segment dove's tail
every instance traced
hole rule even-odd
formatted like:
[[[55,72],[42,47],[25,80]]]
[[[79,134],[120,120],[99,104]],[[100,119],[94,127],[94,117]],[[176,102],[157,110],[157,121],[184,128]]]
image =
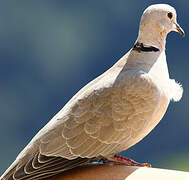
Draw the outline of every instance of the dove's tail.
[[[16,167],[15,162],[13,162],[11,166],[6,170],[0,178],[0,180],[14,180],[14,178],[10,176],[13,174],[14,174]]]
[[[5,172],[0,178],[0,180],[19,180],[23,179],[32,180],[41,180],[48,177],[56,175],[63,172],[74,168],[80,166],[85,165],[88,163],[96,161],[98,159],[78,158],[71,160],[59,157],[49,157],[38,154],[37,159],[36,156],[34,157],[24,164],[21,165],[17,163],[18,164],[13,163]]]

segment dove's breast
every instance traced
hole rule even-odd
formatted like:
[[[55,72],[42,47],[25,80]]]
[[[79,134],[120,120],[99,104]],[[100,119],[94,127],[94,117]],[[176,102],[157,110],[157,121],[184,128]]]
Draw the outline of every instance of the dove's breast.
[[[120,114],[124,114],[124,112],[120,110],[123,109],[125,112],[125,122],[126,126],[130,131],[129,137],[122,141],[123,146],[121,150],[127,149],[138,142],[146,136],[159,122],[162,118],[166,111],[169,103],[169,99],[166,94],[164,90],[154,79],[150,74],[143,71],[138,71],[130,70],[125,72],[119,77],[115,86],[116,91],[120,90],[120,93],[115,93],[120,97],[113,102],[112,109],[116,106],[121,107],[117,110],[116,107],[114,111],[113,111],[113,115],[114,122],[119,122],[120,125],[122,120],[123,119],[119,119]],[[114,114],[118,114],[119,111],[119,115],[116,117]],[[124,122],[119,126],[124,126]]]
[[[132,50],[128,56],[127,55],[127,60],[126,64],[123,69],[124,71],[121,73],[125,82],[125,88],[118,88],[118,89],[122,89],[122,92],[130,103],[134,109],[134,113],[129,117],[127,122],[128,126],[132,129],[131,137],[125,141],[123,141],[124,146],[123,149],[127,149],[138,142],[146,136],[160,121],[164,115],[167,109],[168,105],[170,101],[170,97],[168,92],[168,88],[167,84],[170,82],[165,53],[164,52],[150,53],[138,53]],[[128,89],[125,92],[124,89]]]
[[[159,102],[157,106],[158,106],[156,110],[151,114],[151,118],[147,119],[149,120],[148,122],[143,128],[135,139],[131,139],[131,142],[127,142],[127,144],[130,146],[126,148],[128,148],[132,146],[141,140],[153,130],[163,117],[166,111],[170,101],[168,97],[164,94],[161,94],[159,98]]]

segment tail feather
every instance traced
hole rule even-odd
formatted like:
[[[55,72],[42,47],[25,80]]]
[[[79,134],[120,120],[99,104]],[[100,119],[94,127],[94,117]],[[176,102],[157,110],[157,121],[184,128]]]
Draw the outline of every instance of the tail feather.
[[[96,158],[90,158],[92,159],[78,157],[78,158],[70,160],[64,158],[51,156],[50,157],[39,154],[36,155],[31,159],[25,163],[24,164],[14,163],[5,172],[1,177],[0,180],[41,180],[51,176],[53,176],[76,167],[84,165],[91,162],[99,160]],[[46,161],[39,161],[39,159],[43,159]]]

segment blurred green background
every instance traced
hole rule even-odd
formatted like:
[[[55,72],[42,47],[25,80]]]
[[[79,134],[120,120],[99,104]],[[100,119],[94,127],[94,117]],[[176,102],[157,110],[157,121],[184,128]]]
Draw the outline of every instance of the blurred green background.
[[[177,9],[178,21],[185,31],[187,37],[183,38],[178,34],[173,32],[168,35],[167,42],[167,59],[171,78],[174,78],[183,84],[184,90],[184,94],[182,100],[178,103],[171,103],[166,114],[160,124],[142,141],[124,153],[126,155],[138,161],[151,163],[154,167],[169,168],[189,171],[189,86],[189,73],[188,68],[189,62],[188,53],[189,35],[188,31],[189,27],[188,19],[189,15],[189,0],[164,1],[140,0],[113,0],[89,1],[85,0],[79,1],[70,0],[38,1],[6,1],[0,1],[0,117],[1,121],[0,132],[0,174],[6,169],[24,147],[31,139],[64,105],[80,88],[109,68],[132,47],[137,37],[139,21],[143,10],[148,6],[155,3],[167,3],[173,6]]]

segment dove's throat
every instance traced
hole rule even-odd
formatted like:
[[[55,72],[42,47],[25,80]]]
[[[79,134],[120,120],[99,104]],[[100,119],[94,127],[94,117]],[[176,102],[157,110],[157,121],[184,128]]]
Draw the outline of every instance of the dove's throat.
[[[139,33],[138,35],[137,42],[143,43],[144,44],[148,46],[152,46],[157,48],[161,50],[159,51],[164,51],[165,49],[166,42],[167,32],[161,30],[156,28],[153,28],[153,26],[149,27],[145,27],[147,26],[143,27],[140,27]]]
[[[167,65],[165,51],[149,52],[140,52],[133,50],[131,50],[128,55],[127,57],[127,61],[124,67],[122,68],[126,71],[130,70],[134,70],[143,71],[149,74],[155,78],[161,81],[167,81],[169,78],[168,68]]]

